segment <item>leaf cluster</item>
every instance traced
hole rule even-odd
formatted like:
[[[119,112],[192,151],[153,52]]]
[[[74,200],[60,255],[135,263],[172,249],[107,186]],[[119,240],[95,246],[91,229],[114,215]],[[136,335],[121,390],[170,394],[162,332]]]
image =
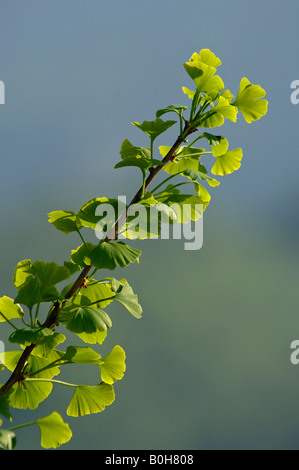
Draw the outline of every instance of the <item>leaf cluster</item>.
[[[222,61],[207,48],[193,54],[184,67],[193,84],[192,90],[183,86],[183,92],[190,101],[189,105],[170,105],[158,110],[154,120],[132,123],[146,135],[147,142],[144,147],[135,146],[127,138],[123,141],[120,151],[121,159],[114,168],[138,167],[141,172],[141,187],[129,205],[121,204],[119,200],[101,196],[89,200],[76,212],[68,210],[57,210],[49,213],[49,223],[64,234],[77,233],[81,243],[71,251],[69,259],[59,265],[54,262],[23,260],[17,264],[13,277],[13,283],[17,292],[14,299],[4,295],[0,299],[0,322],[6,322],[13,330],[8,339],[11,344],[18,345],[18,349],[0,353],[0,371],[8,370],[13,374],[0,391],[0,415],[7,420],[12,421],[11,408],[35,410],[50,394],[54,386],[64,386],[72,389],[72,395],[66,410],[67,416],[76,417],[101,412],[115,400],[114,383],[123,377],[125,370],[125,351],[118,345],[114,346],[109,354],[103,358],[97,349],[103,343],[112,324],[108,307],[115,301],[137,319],[142,317],[142,308],[135,293],[126,279],[117,279],[106,273],[99,276],[98,271],[124,268],[140,259],[141,251],[121,241],[120,236],[129,239],[136,238],[136,226],[141,223],[136,214],[139,204],[144,208],[149,222],[157,220],[156,226],[150,223],[139,230],[137,239],[159,237],[164,219],[173,224],[183,224],[201,217],[211,201],[210,188],[215,188],[220,184],[219,177],[233,173],[240,168],[243,155],[241,148],[229,149],[228,140],[222,135],[212,133],[211,129],[222,126],[226,120],[236,123],[239,110],[248,124],[257,120],[267,113],[266,92],[258,85],[252,84],[246,77],[242,78],[236,97],[226,88],[220,76],[216,72]],[[47,417],[6,429],[0,427],[0,448],[11,449],[16,445],[16,430],[25,426],[38,426],[41,434],[41,445],[46,448],[56,447],[70,440],[72,433],[68,425],[56,411]],[[98,366],[94,385],[68,383],[56,378],[64,368],[73,364]],[[161,145],[156,148],[156,140],[177,123],[179,134],[173,146]],[[60,347],[67,339],[68,331],[77,336],[81,344],[68,346],[64,352]],[[103,233],[98,242],[87,240],[85,233]],[[149,185],[158,173],[163,176],[159,184],[148,190]],[[177,120],[164,120],[160,117],[170,113]],[[197,147],[199,140],[207,148]],[[196,138],[188,140],[196,131]],[[188,212],[180,210],[188,206]]]

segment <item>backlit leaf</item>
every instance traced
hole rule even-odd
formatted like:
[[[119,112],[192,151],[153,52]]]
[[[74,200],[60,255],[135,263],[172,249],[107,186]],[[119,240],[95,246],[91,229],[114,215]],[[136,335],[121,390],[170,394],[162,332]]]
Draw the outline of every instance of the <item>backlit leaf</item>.
[[[150,158],[151,156],[150,152],[150,148],[143,148],[134,146],[128,139],[125,139],[122,144],[120,154],[122,159],[126,159],[132,157]]]
[[[155,140],[158,136],[167,130],[175,124],[176,124],[176,121],[164,121],[161,119],[157,117],[154,121],[145,121],[141,124],[137,122],[135,122],[131,123],[140,129],[148,135],[151,139],[151,140]]]
[[[53,211],[48,214],[49,219],[49,223],[51,223],[56,229],[61,231],[66,234],[77,231],[82,227],[75,213],[71,211],[66,211],[60,210],[58,211]]]
[[[159,109],[156,113],[156,117],[160,117],[165,114],[170,112],[174,112],[180,116],[182,115],[183,111],[188,109],[188,107],[179,105],[171,105],[165,108],[161,109]]]
[[[59,344],[63,343],[66,339],[66,337],[62,334],[58,333],[54,333],[54,334],[42,338],[34,349],[32,353],[33,355],[41,357],[45,357],[47,358],[53,349]]]
[[[117,301],[123,305],[133,316],[137,318],[141,318],[142,314],[142,308],[138,301],[138,296],[134,293],[132,288],[125,279],[120,280],[119,282],[122,286],[123,287],[119,288],[119,292],[116,292],[115,299]]]
[[[0,298],[0,322],[5,322],[6,320],[19,319],[23,317],[24,313],[21,307],[16,303],[14,303],[14,300],[7,296],[4,296]]]
[[[57,412],[53,412],[52,414],[46,417],[36,420],[34,423],[39,427],[41,435],[41,446],[47,449],[52,448],[56,448],[70,440],[72,436],[72,432],[67,423],[65,423],[61,417]]]
[[[85,263],[93,266],[99,269],[105,269],[114,270],[117,266],[121,267],[125,267],[139,259],[141,252],[140,250],[131,247],[127,245],[122,242],[102,242],[90,253],[85,257]]]
[[[42,261],[35,261],[29,269],[29,272],[34,275],[40,284],[40,288],[42,292],[48,288],[60,282],[69,278],[70,276],[70,271],[64,266],[59,266],[54,262],[50,262],[46,263]]]
[[[250,123],[259,119],[267,113],[267,108],[268,104],[267,100],[262,99],[266,94],[264,89],[258,85],[251,84],[251,82],[244,76],[241,81],[237,97],[233,105],[237,107],[241,111],[246,122]]]
[[[116,380],[120,380],[123,376],[126,368],[125,361],[125,353],[123,349],[117,344],[110,353],[106,357],[102,359],[100,363],[101,375],[102,381],[108,384],[113,384]]]
[[[212,187],[215,187],[219,185],[220,184],[216,179],[212,178],[205,174],[197,170],[191,170],[189,169],[185,171],[184,172],[183,174],[194,181],[200,180],[205,181]]]
[[[72,250],[71,253],[71,258],[74,263],[79,265],[82,268],[86,265],[84,261],[85,257],[96,248],[97,245],[92,244],[87,242],[79,246],[76,250]]]
[[[105,209],[109,207],[109,211],[112,207],[113,211],[113,215],[114,223],[118,216],[118,205],[119,203],[117,199],[109,199],[105,197],[100,198],[94,198],[89,201],[83,205],[77,215],[77,216],[80,221],[81,225],[85,227],[89,227],[95,229],[97,224],[101,221],[101,219],[105,217]]]
[[[98,364],[98,366],[101,359],[101,356],[98,354],[92,349],[88,347],[87,347],[68,346],[65,355],[61,357],[61,359],[68,362],[86,364]]]
[[[112,404],[115,398],[114,391],[112,385],[103,382],[99,385],[95,386],[80,385],[75,388],[74,394],[69,405],[67,409],[67,415],[76,417],[96,413],[103,411],[105,407]]]
[[[112,323],[108,315],[102,310],[98,308],[94,307],[82,306],[77,306],[73,304],[65,307],[62,312],[60,318],[59,316],[59,321],[66,324],[66,327],[71,331],[77,334],[86,333],[94,333],[98,330],[100,331],[104,331],[111,327]]]
[[[212,134],[206,132],[202,134],[202,136],[207,138],[208,141],[212,148],[213,155],[216,157],[221,155],[227,152],[229,145],[227,139],[221,136],[216,136]]]
[[[116,164],[114,168],[116,169],[124,167],[130,167],[132,166],[137,167],[143,171],[144,172],[149,168],[150,168],[157,165],[162,165],[162,161],[155,159],[147,159],[140,157],[128,157],[124,160],[123,160]]]
[[[241,164],[242,156],[242,148],[237,149],[228,151],[224,154],[217,157],[214,165],[211,171],[213,175],[224,175],[229,174],[235,171],[240,168]]]
[[[31,260],[27,259],[25,260],[20,261],[15,269],[13,279],[14,286],[19,290],[25,283],[27,279],[31,275],[28,271],[28,270],[31,266]]]

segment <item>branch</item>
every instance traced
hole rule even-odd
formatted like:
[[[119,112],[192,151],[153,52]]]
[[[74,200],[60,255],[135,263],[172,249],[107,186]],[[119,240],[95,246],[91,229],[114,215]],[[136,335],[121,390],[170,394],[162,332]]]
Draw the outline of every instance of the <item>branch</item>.
[[[65,296],[67,300],[62,303],[61,306],[57,303],[53,305],[52,310],[42,326],[44,328],[51,328],[56,324],[57,316],[66,304],[68,299],[70,299],[83,285],[86,277],[92,267],[91,265],[87,265],[82,271],[74,283]],[[163,159],[160,165],[153,168],[146,180],[144,189],[147,189],[150,184],[163,167],[163,165],[171,161],[175,156],[176,151],[184,141],[186,137],[197,130],[197,129],[191,126],[189,121],[186,121],[185,127],[181,135],[177,139],[167,154]],[[25,348],[16,366],[10,377],[0,390],[0,392],[4,397],[15,383],[23,381],[23,376],[22,371],[30,355],[35,347],[39,343],[33,343]],[[113,229],[109,231],[104,241],[109,242],[116,238],[117,234],[127,217],[127,210],[120,218]],[[133,198],[128,207],[139,202],[142,196],[143,188],[142,185]]]

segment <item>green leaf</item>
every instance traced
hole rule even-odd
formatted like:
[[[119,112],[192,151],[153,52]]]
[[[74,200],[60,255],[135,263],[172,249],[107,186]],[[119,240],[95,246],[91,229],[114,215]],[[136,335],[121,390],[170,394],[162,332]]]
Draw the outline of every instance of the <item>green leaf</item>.
[[[41,302],[54,302],[58,300],[63,300],[55,286],[50,286],[43,291],[41,299]]]
[[[140,129],[148,135],[153,142],[160,134],[161,134],[167,130],[175,124],[176,124],[176,121],[164,121],[161,119],[157,117],[154,121],[145,121],[141,124],[137,122],[135,122],[131,123]]]
[[[204,63],[200,58],[200,54],[196,52],[191,56],[190,61],[183,64],[185,69],[188,74],[195,82],[199,90],[203,92],[203,86],[208,79],[216,73],[216,67]]]
[[[241,111],[246,122],[250,123],[259,119],[267,113],[268,101],[262,99],[266,94],[265,90],[258,85],[251,84],[251,82],[244,76],[241,81],[237,97],[233,105],[237,107]]]
[[[76,417],[82,416],[103,411],[105,407],[112,404],[115,398],[114,391],[112,385],[104,383],[99,384],[101,385],[94,386],[80,385],[75,388],[75,392],[67,409],[67,415]]]
[[[212,134],[206,132],[201,135],[204,137],[206,137],[209,143],[212,147],[213,156],[216,157],[222,155],[227,152],[229,146],[228,141],[224,137],[212,135]]]
[[[10,335],[9,340],[12,343],[17,343],[25,346],[29,345],[33,343],[36,343],[42,339],[47,336],[53,335],[54,331],[50,329],[46,328],[36,328],[34,329],[19,329],[15,331]]]
[[[11,430],[0,429],[0,450],[11,450],[15,447],[16,443],[16,437],[14,433],[15,432],[9,431]]]
[[[1,415],[10,420],[12,420],[12,417],[9,410],[9,403],[7,399],[0,392],[0,415]]]
[[[27,306],[31,310],[33,306],[41,301],[42,295],[40,285],[37,279],[30,275],[20,289],[18,294],[15,299],[15,303],[19,303]]]
[[[6,320],[17,319],[15,318],[21,319],[24,315],[24,313],[22,309],[18,304],[14,303],[13,299],[7,296],[4,296],[0,298],[0,322],[5,322]]]
[[[97,344],[102,344],[105,339],[107,335],[107,330],[102,331],[98,330],[97,331],[90,333],[83,332],[81,333],[76,333],[76,334],[80,339],[86,343],[90,344],[94,344],[99,343]]]
[[[201,87],[203,91],[209,95],[213,101],[217,96],[224,88],[224,84],[220,76],[216,75],[209,78],[202,87]]]
[[[46,336],[40,340],[37,346],[36,345],[32,353],[32,354],[39,357],[47,357],[55,347],[59,344],[63,343],[66,339],[66,338],[63,334],[57,333],[55,333],[50,336]]]
[[[47,449],[52,448],[56,448],[70,440],[72,436],[72,432],[68,424],[64,422],[62,418],[57,412],[53,412],[52,414],[46,417],[36,420],[35,424],[39,427],[41,435],[41,446]]]
[[[225,98],[230,102],[231,102],[234,97],[234,95],[230,92],[231,91],[227,89],[225,90],[221,93],[221,96]]]
[[[242,150],[243,149],[239,148],[234,150],[229,151],[224,154],[217,157],[214,165],[211,170],[212,174],[217,175],[224,175],[229,174],[235,171],[240,168],[241,164],[242,156]]]
[[[66,351],[65,355],[61,357],[61,359],[68,362],[86,364],[97,364],[99,365],[101,358],[101,356],[94,351],[94,350],[88,347],[69,346]]]
[[[81,227],[80,221],[77,218],[76,214],[71,211],[66,211],[60,210],[58,211],[53,211],[48,214],[49,219],[49,223],[51,223],[56,229],[61,231],[66,234],[73,232],[77,232]]]
[[[185,146],[181,146],[178,150],[176,155],[174,159],[163,167],[163,171],[169,174],[174,175],[182,172],[187,169],[192,169],[201,171],[204,173],[208,172],[203,165],[198,162],[199,158],[204,154],[205,149],[198,148]],[[163,157],[168,153],[170,147],[160,146],[159,148],[160,152]]]
[[[150,158],[151,156],[150,148],[143,148],[134,146],[128,139],[125,139],[122,144],[120,154],[122,159],[126,159],[132,157]]]
[[[12,407],[19,409],[28,409],[33,410],[37,408],[39,404],[47,398],[50,394],[53,388],[52,383],[48,382],[29,382],[31,383],[21,384],[22,385],[15,384],[11,389],[8,396],[9,402]]]
[[[232,121],[232,122],[236,122],[237,116],[237,109],[226,99],[222,96],[220,96],[217,104],[213,109],[213,111],[216,111],[224,117]]]
[[[211,187],[215,187],[219,185],[220,184],[216,179],[212,178],[205,174],[199,171],[195,170],[187,169],[189,170],[184,171],[184,175],[191,179],[191,180],[196,181],[199,179],[207,182]]]
[[[175,158],[177,161],[182,158],[195,157],[198,159],[202,156],[205,151],[205,149],[192,147],[188,146],[180,146],[177,151],[175,155]],[[171,147],[165,146],[161,146],[160,145],[159,150],[163,158],[167,155]]]
[[[42,378],[51,379],[55,376],[57,376],[60,372],[59,367],[55,366],[44,370],[40,370],[48,366],[49,366],[50,362],[47,358],[37,356],[33,354],[32,353],[28,359],[27,373],[28,371],[29,376],[33,376],[36,378]],[[29,386],[33,385],[32,381]]]
[[[133,290],[126,280],[124,279],[117,281],[114,278],[114,281],[119,283],[117,291],[115,296],[115,300],[122,304],[133,316],[139,319],[142,315],[142,308],[138,301],[138,295],[134,294]]]
[[[199,162],[198,161],[198,157],[194,156],[190,156],[192,157],[175,158],[172,162],[169,162],[163,169],[165,172],[171,175],[175,175],[189,169],[192,170],[201,171],[202,173],[206,173],[207,171],[205,167]]]
[[[195,93],[195,91],[193,91],[185,87],[182,87],[182,89],[185,95],[186,94],[189,98],[189,99],[193,100]]]
[[[119,201],[116,199],[109,199],[105,197],[100,198],[93,198],[83,205],[77,215],[77,216],[80,221],[81,225],[85,227],[89,227],[95,230],[97,225],[105,216],[104,214],[100,215],[97,215],[97,209],[101,206],[108,206],[113,208],[113,213],[114,217],[112,222],[116,223],[115,222],[118,217],[118,207]]]
[[[222,63],[220,59],[212,52],[208,49],[202,49],[200,52],[199,57],[199,61],[211,66],[216,67],[220,66]]]
[[[81,270],[80,266],[72,261],[64,261],[64,266],[68,269],[69,269],[71,276],[77,272]]]
[[[158,199],[162,202],[170,206],[174,211],[177,217],[173,220],[177,223],[187,223],[191,220],[197,221],[202,215],[203,211],[207,204],[199,196],[186,194],[181,194],[179,190],[174,190],[168,186],[165,191],[160,194]]]
[[[158,236],[160,232],[159,221],[159,214],[157,210],[157,206],[158,200],[153,203],[154,197],[147,199],[150,203],[145,202],[141,204],[139,203],[131,205],[128,210],[127,215],[126,221],[119,233],[123,236],[129,239],[143,239],[154,238]]]
[[[171,112],[175,112],[178,116],[182,116],[183,111],[188,109],[188,107],[179,105],[171,105],[167,107],[166,108],[160,109],[156,112],[156,117],[158,117],[158,118],[167,113]]]
[[[59,266],[54,262],[46,263],[42,261],[35,261],[29,269],[28,272],[34,275],[40,284],[40,288],[42,292],[48,288],[60,282],[69,278],[70,276],[70,271],[64,266]]]
[[[108,384],[113,384],[117,380],[121,380],[123,376],[126,369],[125,360],[125,353],[123,349],[117,344],[110,353],[106,357],[102,359],[100,364],[101,374],[102,381]]]
[[[7,397],[10,405],[19,409],[24,409],[28,408],[32,410],[37,408],[40,403],[48,397],[52,390],[52,383],[48,382],[25,382],[27,383],[15,384],[9,392]],[[28,364],[26,367],[26,371],[29,375],[34,375],[35,378],[43,378],[50,379],[61,372],[58,367],[54,367],[38,372],[41,369],[43,369],[51,363],[46,359],[31,355],[28,359]],[[9,370],[14,370],[15,367],[23,351],[10,351],[4,353],[0,359]]]
[[[112,302],[113,300],[114,293],[108,285],[98,282],[97,284],[95,280],[90,279],[88,283],[86,284],[86,288],[81,290],[74,298],[74,302],[83,306],[87,306],[91,304],[95,304],[100,308],[104,308]]]
[[[134,166],[139,168],[144,173],[147,169],[157,165],[163,165],[163,164],[160,160],[154,159],[147,159],[140,157],[128,157],[124,160],[123,160],[116,164],[114,168],[116,169],[124,167],[129,167]]]
[[[23,351],[6,351],[1,353],[0,354],[0,361],[8,370],[13,371],[19,360],[21,356],[22,352]]]
[[[86,264],[91,265],[99,269],[105,269],[114,270],[117,266],[122,267],[128,266],[129,264],[139,260],[141,254],[140,250],[133,248],[127,245],[122,242],[102,242],[90,253],[86,255],[84,260]]]
[[[224,122],[224,117],[232,121],[232,122],[236,122],[238,112],[237,108],[233,105],[226,99],[222,96],[219,96],[218,102],[211,110],[204,114],[201,118],[202,126],[205,127],[218,127],[222,126]]]
[[[201,54],[195,53],[191,56],[190,61],[184,64],[185,69],[189,75],[195,82],[197,86],[197,91],[207,93],[214,99],[218,94],[224,87],[222,79],[218,76],[214,76],[216,71],[216,67],[222,63],[209,49],[204,49],[199,52]]]
[[[30,277],[30,272],[29,274],[28,270],[31,266],[31,260],[27,259],[19,262],[16,268],[14,273],[13,280],[14,285],[18,291],[23,285],[24,285],[28,277]]]
[[[84,261],[85,257],[95,249],[98,246],[90,243],[85,243],[81,245],[75,250],[71,250],[71,258],[74,263],[80,266],[80,268],[81,268],[85,267],[86,263]]]
[[[77,334],[86,333],[94,333],[98,330],[100,331],[104,331],[111,327],[112,325],[111,319],[109,317],[104,311],[98,308],[94,307],[82,306],[77,306],[73,304],[65,307],[62,312],[60,318],[59,316],[59,321],[66,324],[67,329]]]

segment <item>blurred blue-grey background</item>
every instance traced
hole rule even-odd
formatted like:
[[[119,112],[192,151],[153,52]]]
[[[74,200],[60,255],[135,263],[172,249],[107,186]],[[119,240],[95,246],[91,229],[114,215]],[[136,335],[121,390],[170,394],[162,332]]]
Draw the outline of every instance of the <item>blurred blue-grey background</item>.
[[[25,258],[62,262],[81,241],[75,237],[67,237],[48,224],[47,213],[55,209],[78,210],[83,203],[95,196],[133,196],[140,183],[139,170],[114,170],[122,141],[127,138],[137,145],[147,145],[142,133],[130,123],[153,119],[157,109],[172,104],[189,104],[180,87],[192,85],[182,65],[194,51],[209,47],[223,61],[219,72],[226,86],[236,95],[242,76],[266,89],[270,107],[266,117],[248,126],[239,112],[237,124],[228,123],[220,130],[230,141],[230,148],[243,147],[244,158],[240,171],[221,179],[221,186],[212,190],[212,201],[204,217],[204,245],[200,251],[184,251],[182,240],[133,242],[144,251],[140,262],[114,274],[118,277],[125,276],[138,294],[144,310],[143,320],[136,320],[120,306],[107,309],[114,325],[99,352],[106,354],[117,343],[127,351],[127,369],[124,379],[115,385],[116,401],[102,413],[77,419],[66,417],[65,410],[71,391],[57,386],[52,396],[33,412],[20,411],[15,413],[14,425],[58,410],[71,426],[74,435],[66,449],[299,449],[299,368],[290,363],[290,343],[299,337],[298,292],[298,140],[299,106],[292,105],[290,83],[299,78],[298,45],[299,2],[246,1],[154,0],[145,3],[137,0],[26,0],[0,1],[0,78],[6,85],[6,104],[0,106],[0,221],[0,295],[15,295],[11,280],[16,263]],[[72,382],[96,384],[97,371],[92,367],[68,369],[64,377]],[[18,432],[19,448],[39,449],[39,432],[28,428]],[[178,129],[169,131],[156,145],[170,145]],[[10,330],[1,323],[1,339],[5,341]]]

